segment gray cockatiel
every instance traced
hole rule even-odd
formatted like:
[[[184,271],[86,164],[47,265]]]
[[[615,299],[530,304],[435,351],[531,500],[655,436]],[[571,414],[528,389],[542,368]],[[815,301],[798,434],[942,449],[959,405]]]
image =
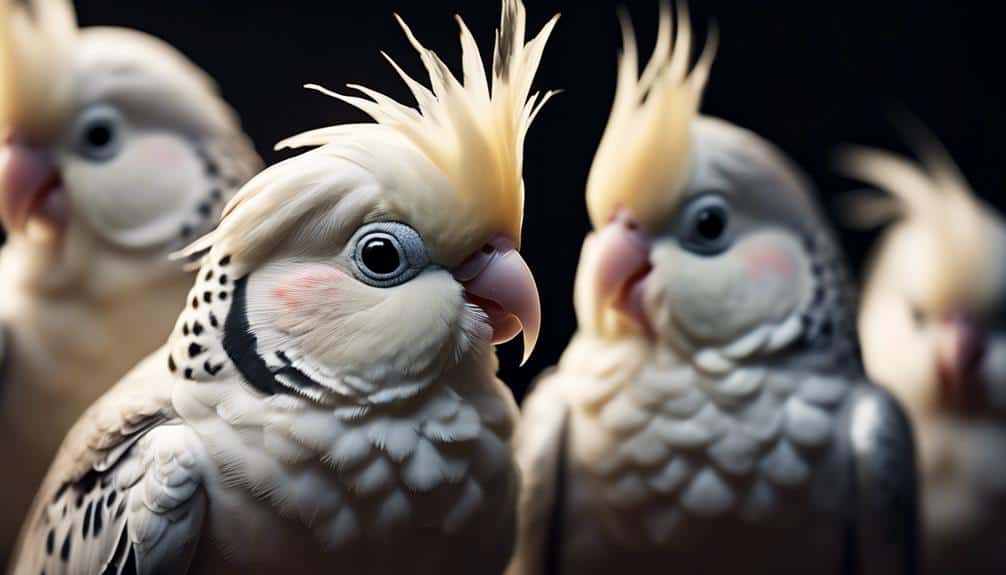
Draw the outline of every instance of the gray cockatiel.
[[[325,573],[499,573],[507,566],[514,538],[518,474],[509,443],[518,412],[510,391],[495,376],[497,361],[491,345],[524,332],[525,354],[537,339],[540,310],[533,277],[518,252],[523,207],[522,152],[526,131],[545,98],[528,93],[554,20],[525,45],[525,11],[520,1],[505,0],[490,81],[473,37],[462,23],[463,84],[405,28],[429,73],[431,90],[398,69],[420,106],[416,111],[364,86],[356,88],[370,99],[335,95],[370,114],[378,123],[343,125],[298,136],[284,145],[321,147],[275,165],[252,179],[227,207],[218,228],[186,252],[201,257],[202,268],[168,344],[100,400],[71,431],[46,480],[24,530],[13,573]]]
[[[588,180],[587,203],[595,231],[585,240],[576,285],[575,301],[580,327],[555,370],[542,378],[527,400],[516,446],[524,480],[514,574],[649,573],[727,574],[740,573],[912,574],[915,568],[915,466],[910,430],[896,402],[865,380],[856,344],[853,298],[836,243],[812,201],[810,186],[780,152],[756,135],[696,112],[715,51],[709,46],[690,72],[687,15],[682,14],[672,43],[670,10],[664,7],[655,54],[640,76],[631,25],[624,23],[625,46],[613,110]]]
[[[66,0],[4,1],[0,3],[0,218],[8,235],[0,256],[0,458],[7,462],[0,472],[0,562],[8,555],[32,497],[64,435],[84,410],[140,360],[165,341],[194,277],[167,256],[211,229],[228,197],[257,170],[260,161],[210,79],[169,45],[137,31],[108,28],[77,29],[72,5]]]
[[[926,561],[927,573],[1006,573],[1006,417],[1006,226],[996,211],[976,198],[948,155],[930,135],[919,129],[921,164],[883,151],[859,149],[849,152],[842,161],[847,172],[893,194],[885,201],[876,197],[857,206],[859,219],[888,215],[896,219],[881,239],[869,269],[859,319],[865,364],[871,378],[888,388],[903,402],[916,429],[923,489]]]

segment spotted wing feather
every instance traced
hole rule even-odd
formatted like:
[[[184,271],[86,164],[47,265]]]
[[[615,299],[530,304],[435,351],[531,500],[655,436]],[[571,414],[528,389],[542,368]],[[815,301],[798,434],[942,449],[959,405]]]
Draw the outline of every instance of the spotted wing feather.
[[[198,472],[199,444],[192,431],[178,420],[170,405],[170,379],[167,375],[165,351],[156,352],[93,406],[70,432],[43,485],[22,534],[18,554],[13,566],[13,574],[110,574],[170,572],[183,573],[187,570],[206,508]]]

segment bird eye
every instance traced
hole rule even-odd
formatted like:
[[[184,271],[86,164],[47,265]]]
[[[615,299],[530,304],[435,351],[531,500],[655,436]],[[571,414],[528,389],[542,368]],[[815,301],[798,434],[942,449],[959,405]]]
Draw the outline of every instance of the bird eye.
[[[681,213],[679,227],[679,235],[682,246],[689,250],[702,255],[715,255],[725,250],[730,245],[730,214],[729,207],[725,199],[717,194],[704,194],[693,199],[684,207]]]
[[[77,136],[75,145],[79,155],[89,160],[101,162],[109,160],[118,154],[120,146],[121,118],[116,111],[104,106],[88,109],[79,118],[75,132]]]
[[[424,244],[418,233],[408,225],[396,222],[377,222],[360,227],[348,243],[352,250],[352,258],[357,278],[365,283],[377,287],[389,287],[401,284],[413,278],[429,264],[429,258]]]

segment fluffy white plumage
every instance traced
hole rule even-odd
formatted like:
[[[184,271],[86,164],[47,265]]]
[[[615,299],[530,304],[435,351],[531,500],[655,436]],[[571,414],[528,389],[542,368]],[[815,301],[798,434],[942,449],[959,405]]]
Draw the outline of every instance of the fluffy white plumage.
[[[548,29],[529,45],[524,43],[525,14],[519,1],[505,0],[489,110],[521,110],[500,120],[472,119],[477,126],[494,128],[475,138],[492,158],[468,158],[480,166],[496,166],[477,183],[458,177],[396,124],[359,125],[327,131],[323,146],[266,169],[247,184],[227,208],[219,228],[187,251],[202,262],[197,280],[168,343],[93,407],[68,437],[26,525],[14,573],[161,572],[221,573],[225,571],[311,573],[342,569],[356,573],[445,573],[502,572],[514,541],[517,474],[509,444],[517,414],[512,395],[495,376],[494,313],[466,300],[485,273],[512,268],[516,252],[482,261],[482,246],[515,245],[516,236],[494,244],[498,235],[519,234],[519,222],[486,215],[464,225],[472,237],[459,237],[440,214],[461,211],[481,193],[506,195],[500,202],[520,207],[523,195],[519,162],[496,157],[502,149],[516,160],[532,113],[525,113],[526,85],[511,91],[507,82],[533,78]],[[421,49],[439,98],[456,99],[435,86],[447,71]],[[467,33],[462,32],[465,68],[470,77],[480,59]],[[418,122],[431,138],[450,137],[440,126]],[[426,102],[421,113],[436,115],[441,104]]]
[[[84,410],[138,361],[164,342],[194,277],[168,255],[210,229],[227,199],[261,164],[235,117],[208,76],[166,43],[136,31],[113,28],[77,28],[72,4],[66,0],[34,0],[27,2],[0,2],[0,125],[5,139],[0,148],[0,212],[8,237],[0,255],[0,328],[4,332],[0,384],[0,430],[8,439],[0,449],[0,457],[19,460],[21,465],[5,467],[0,480],[0,560],[5,559],[40,481],[63,436]]]

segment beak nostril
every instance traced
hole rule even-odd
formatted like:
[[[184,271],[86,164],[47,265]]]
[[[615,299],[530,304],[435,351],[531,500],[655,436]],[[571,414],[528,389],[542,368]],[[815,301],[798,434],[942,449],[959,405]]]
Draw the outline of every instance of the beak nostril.
[[[492,245],[487,243],[487,244],[483,245],[481,249],[481,253],[488,255],[492,254],[495,250],[495,249]]]

